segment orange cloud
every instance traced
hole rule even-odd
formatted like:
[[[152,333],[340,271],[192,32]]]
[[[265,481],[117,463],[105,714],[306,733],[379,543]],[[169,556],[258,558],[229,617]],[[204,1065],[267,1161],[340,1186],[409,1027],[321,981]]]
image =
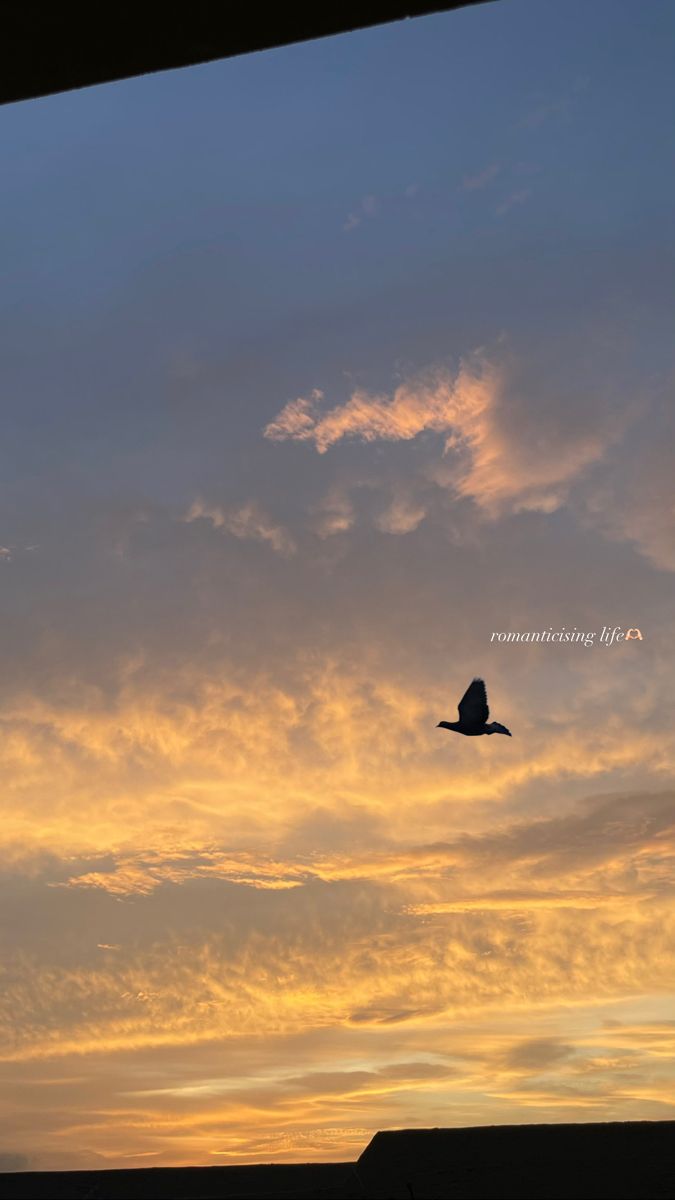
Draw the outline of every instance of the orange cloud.
[[[424,432],[444,435],[443,461],[429,466],[426,476],[441,486],[450,488],[460,497],[471,498],[488,516],[495,517],[506,511],[536,510],[550,513],[566,500],[568,485],[582,470],[602,457],[608,441],[606,432],[582,432],[561,434],[553,441],[541,438],[534,446],[532,433],[519,418],[515,428],[510,423],[505,371],[477,355],[462,364],[456,374],[442,368],[396,388],[391,397],[357,390],[344,404],[325,409],[321,391],[288,403],[263,432],[270,441],[312,441],[320,455],[342,440],[410,442]],[[397,517],[394,511],[387,531],[397,532]],[[413,506],[417,524],[424,514],[418,506]],[[409,518],[402,520],[402,532],[412,528]]]
[[[210,506],[198,498],[193,503],[182,521],[189,523],[198,520],[205,520],[211,523],[214,528],[223,530],[242,540],[254,540],[266,542],[280,555],[289,555],[295,553],[295,544],[290,534],[281,526],[273,522],[260,508],[256,503],[251,502],[226,511],[217,506]]]

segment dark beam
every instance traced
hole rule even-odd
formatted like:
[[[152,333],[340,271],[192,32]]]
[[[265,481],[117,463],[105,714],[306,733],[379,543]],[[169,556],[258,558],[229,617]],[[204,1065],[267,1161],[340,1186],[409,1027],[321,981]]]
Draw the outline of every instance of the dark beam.
[[[6,103],[158,71],[187,66],[300,41],[336,34],[409,17],[481,3],[486,0],[440,0],[436,3],[336,3],[326,5],[288,4],[266,10],[253,6],[191,0],[185,6],[142,2],[131,4],[56,2],[47,4],[29,0],[0,0],[0,103]]]

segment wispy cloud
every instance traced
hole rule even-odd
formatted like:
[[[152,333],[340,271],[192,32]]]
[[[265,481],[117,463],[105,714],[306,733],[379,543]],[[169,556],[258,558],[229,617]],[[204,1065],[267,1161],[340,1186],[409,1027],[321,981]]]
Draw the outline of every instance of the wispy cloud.
[[[25,553],[30,553],[39,549],[39,545],[3,546],[0,545],[0,562],[10,563],[18,555]]]
[[[448,486],[459,496],[473,499],[487,514],[496,515],[506,510],[555,511],[565,500],[567,483],[588,465],[601,459],[607,444],[606,431],[580,431],[575,435],[566,434],[564,443],[547,449],[540,437],[536,455],[528,447],[529,436],[519,420],[517,429],[508,419],[505,371],[478,357],[463,363],[456,373],[441,369],[399,386],[390,397],[356,390],[344,404],[326,408],[321,390],[288,403],[263,432],[268,440],[311,441],[321,455],[342,440],[355,439],[366,443],[411,441],[426,432],[443,437],[443,457],[436,467],[430,465],[426,474],[441,486]]]
[[[578,511],[582,520],[600,529],[611,538],[632,543],[650,563],[662,570],[675,571],[675,511],[671,478],[673,457],[675,453],[675,423],[672,410],[671,387],[669,383],[661,400],[641,405],[630,436],[626,438],[613,462],[591,480],[579,500]]]
[[[590,80],[588,76],[578,76],[567,90],[557,96],[540,100],[525,114],[520,123],[520,128],[537,129],[553,118],[565,118],[571,115],[579,102],[579,97],[589,88]]]
[[[286,556],[294,553],[296,548],[294,540],[286,529],[272,520],[257,503],[252,501],[226,510],[197,498],[182,519],[187,524],[201,519],[208,522],[216,529],[222,530],[241,540],[253,540],[268,543],[278,554]]]
[[[346,489],[335,486],[329,492],[317,506],[314,511],[312,524],[315,531],[322,539],[338,534],[346,532],[353,527],[355,520],[354,505]]]
[[[521,189],[512,193],[508,196],[496,207],[495,211],[496,215],[502,216],[515,206],[525,203],[529,198],[531,194],[531,189]]]
[[[394,534],[405,534],[416,530],[427,514],[427,508],[406,489],[398,489],[384,510],[376,517],[375,522],[376,527],[385,533]]]
[[[374,217],[379,210],[380,205],[377,197],[371,194],[363,197],[359,204],[348,216],[343,226],[344,232],[350,232],[359,225],[361,224],[364,219]]]
[[[501,170],[500,164],[496,163],[492,163],[474,175],[465,175],[462,180],[462,189],[466,191],[470,191],[482,189],[489,185],[494,180]]]
[[[277,441],[289,440],[312,441],[319,453],[324,453],[333,445],[345,438],[356,438],[365,442],[411,440],[423,432],[447,433],[458,427],[470,429],[493,404],[498,380],[486,364],[482,368],[462,367],[455,378],[448,372],[441,372],[432,380],[398,386],[392,397],[356,390],[345,403],[326,410],[322,408],[323,393],[317,389],[308,397],[289,402],[275,419],[263,430],[266,438]]]
[[[668,1017],[675,976],[672,874],[675,832],[672,790],[597,798],[560,817],[523,819],[477,836],[470,832],[437,844],[391,843],[377,854],[363,846],[317,856],[277,858],[215,848],[148,859],[132,847],[98,875],[56,860],[31,877],[1,874],[2,903],[15,914],[4,944],[5,1002],[0,1008],[0,1061],[45,1114],[41,1165],[68,1143],[76,1163],[85,1127],[88,1146],[114,1157],[176,1151],[163,1143],[180,1129],[188,1162],[207,1149],[257,1160],[285,1130],[290,1158],[312,1129],[335,1156],[366,1128],[401,1121],[412,1092],[420,1122],[433,1123],[439,1111],[470,1122],[475,1111],[513,1120],[514,1112],[552,1119],[561,1111],[629,1116],[646,1103],[673,1108],[675,1023]],[[296,887],[279,891],[253,887],[244,877],[274,877],[296,874]],[[76,1128],[59,1125],[65,1093],[79,1115]],[[240,1130],[235,1144],[199,1138],[221,1136],[222,1128]],[[70,886],[48,887],[52,875],[65,876]],[[16,1151],[27,1152],[19,1123]],[[98,948],[92,932],[106,930]]]

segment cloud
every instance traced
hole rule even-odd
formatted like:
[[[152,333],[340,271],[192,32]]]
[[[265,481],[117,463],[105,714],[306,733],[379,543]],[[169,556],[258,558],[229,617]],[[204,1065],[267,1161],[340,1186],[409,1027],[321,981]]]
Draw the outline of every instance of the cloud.
[[[461,436],[470,442],[477,440],[480,420],[492,406],[497,385],[496,373],[485,364],[481,369],[462,366],[455,378],[448,372],[440,372],[428,381],[400,385],[392,397],[357,390],[346,403],[321,412],[322,392],[315,390],[309,397],[290,402],[263,431],[270,440],[312,440],[320,454],[344,438],[357,438],[366,442],[411,440],[423,432],[446,433],[458,428]]]
[[[508,196],[496,207],[495,211],[496,215],[502,216],[515,206],[525,203],[531,194],[531,189],[521,189],[512,193]]]
[[[411,494],[402,491],[393,497],[385,509],[375,518],[375,525],[382,532],[392,534],[405,534],[416,530],[425,517],[427,512],[425,505],[416,500]]]
[[[229,510],[207,504],[198,498],[193,503],[188,512],[182,519],[187,524],[201,519],[210,522],[215,529],[221,529],[242,540],[255,540],[268,543],[279,554],[285,556],[292,555],[296,549],[294,541],[286,529],[272,521],[256,502],[249,502]]]
[[[484,1013],[458,1012],[450,1023],[442,1017],[394,1024],[359,1022],[277,1036],[265,1044],[255,1035],[168,1047],[135,1049],[131,1076],[124,1055],[102,1048],[99,1054],[16,1062],[10,1066],[12,1083],[34,1116],[28,1131],[15,1110],[6,1109],[5,1125],[22,1148],[34,1134],[35,1114],[41,1118],[41,1170],[80,1166],[128,1165],[129,1156],[153,1156],[154,1165],[264,1161],[354,1160],[377,1129],[383,1126],[462,1124],[524,1120],[597,1119],[629,1119],[672,1115],[672,1055],[667,1042],[640,1038],[650,1024],[633,1019],[637,1007],[628,1000],[611,1007],[625,1035],[619,1040],[603,1025],[607,1004],[576,1004],[560,1009],[537,1006],[514,1012],[492,1008]],[[543,1047],[567,1046],[574,1051],[543,1069],[509,1066],[509,1052],[526,1041],[541,1041]],[[653,1001],[645,1011],[659,1012]]]
[[[525,1071],[529,1073],[542,1071],[557,1065],[574,1053],[574,1047],[556,1039],[544,1038],[524,1039],[511,1047],[504,1057],[504,1065],[508,1068]]]
[[[41,588],[11,630],[1,712],[8,808],[0,840],[12,869],[3,889],[3,1015],[6,1143],[19,1154],[32,1152],[21,1111],[41,1128],[40,1166],[85,1165],[85,1145],[101,1165],[128,1165],[132,1154],[160,1163],[355,1156],[382,1125],[667,1115],[673,1082],[666,1035],[647,1021],[667,1007],[675,973],[672,957],[673,798],[665,786],[675,766],[675,746],[668,722],[667,579],[655,581],[643,659],[565,660],[522,647],[508,660],[488,646],[495,615],[527,629],[533,602],[546,623],[596,619],[598,578],[628,606],[648,595],[629,547],[604,546],[585,498],[597,486],[620,488],[624,452],[600,400],[586,412],[587,374],[577,392],[544,354],[530,369],[501,352],[468,362],[481,404],[457,387],[458,372],[431,372],[404,383],[422,413],[412,437],[399,411],[391,439],[379,435],[396,392],[365,414],[373,439],[343,432],[324,455],[263,444],[262,455],[277,459],[279,507],[265,491],[265,522],[278,526],[290,468],[315,537],[290,534],[299,549],[292,561],[237,542],[223,519],[242,507],[206,503],[192,525],[155,509],[133,538],[126,563],[90,560],[67,590]],[[494,715],[516,725],[509,751],[443,740],[435,724],[480,661],[487,669]],[[454,404],[452,424],[434,426],[440,380]],[[312,411],[312,430],[331,407],[321,397]],[[623,1033],[600,1028],[609,1015],[626,1021]],[[590,786],[612,794],[577,805]],[[544,513],[564,503],[569,509],[551,522]],[[121,604],[130,586],[141,610]],[[449,537],[453,522],[476,539]],[[582,510],[589,526],[570,537]]]
[[[539,417],[524,416],[521,398],[513,395],[514,386],[507,370],[477,355],[461,364],[457,373],[442,368],[397,386],[392,396],[372,394],[359,389],[342,405],[326,408],[322,391],[315,390],[307,397],[289,402],[263,432],[272,441],[311,441],[321,455],[343,440],[406,442],[425,434],[443,437],[443,459],[427,466],[426,476],[441,487],[449,487],[459,497],[471,498],[489,516],[496,517],[507,511],[553,511],[565,502],[569,483],[588,466],[602,458],[610,436],[605,428],[574,430],[559,424],[557,442],[544,434]],[[424,513],[413,505],[414,516],[400,518],[405,529],[410,519],[418,525]],[[394,511],[388,529],[393,532],[398,519]]]
[[[0,1007],[0,1072],[12,1080],[13,1102],[0,1101],[16,1154],[27,1154],[37,1113],[41,1130],[40,1169],[84,1165],[82,1144],[110,1165],[143,1155],[161,1163],[298,1158],[303,1149],[336,1158],[353,1157],[379,1126],[408,1124],[412,1110],[420,1124],[583,1117],[591,1108],[600,1120],[667,1114],[672,1108],[674,1023],[669,1017],[675,978],[672,877],[675,836],[673,793],[595,798],[562,817],[516,821],[482,835],[464,834],[439,845],[384,844],[374,853],[381,828],[359,824],[356,810],[334,837],[338,814],[324,808],[305,829],[306,849],[288,847],[286,861],[213,848],[147,860],[136,850],[134,891],[118,893],[112,876],[133,873],[133,850],[93,882],[90,862],[76,863],[71,887],[49,887],[68,876],[68,860],[44,862],[40,873],[12,872],[0,876],[1,910],[13,914],[3,927],[3,998]],[[412,911],[411,903],[451,895],[479,901],[489,887],[519,889],[512,908],[470,907],[434,913]],[[232,881],[236,872],[289,874],[303,866],[315,876],[279,893]],[[564,904],[564,891],[576,887],[597,900],[578,909]],[[311,851],[323,835],[338,848],[320,857]],[[26,1105],[33,1115],[28,1133],[17,1116]],[[158,873],[150,890],[142,890],[142,872]],[[119,948],[102,954],[96,942]]]
[[[355,523],[355,517],[354,504],[346,489],[335,486],[329,492],[315,508],[313,516],[313,529],[321,538],[325,538],[349,531]]]
[[[350,212],[343,226],[344,232],[350,232],[359,225],[366,218],[371,218],[375,216],[379,210],[379,202],[376,196],[370,194],[363,197],[358,207],[355,211]]]
[[[0,546],[0,562],[4,562],[8,563],[14,560],[17,555],[34,552],[40,548],[39,545]]]
[[[580,95],[587,90],[590,82],[589,77],[581,76],[576,78],[566,92],[549,99],[543,99],[537,104],[525,115],[520,123],[521,128],[537,129],[553,118],[568,118],[574,112],[578,105]]]
[[[499,833],[463,834],[450,841],[412,843],[398,840],[389,820],[369,804],[343,808],[339,814],[324,808],[300,812],[291,828],[277,830],[277,851],[198,844],[179,846],[177,834],[154,850],[137,851],[131,843],[110,855],[70,862],[49,862],[34,876],[35,886],[62,889],[96,889],[113,896],[147,895],[166,884],[180,885],[195,880],[226,882],[262,891],[289,890],[314,882],[331,883],[363,880],[409,886],[437,881],[432,894],[405,904],[405,911],[422,914],[553,909],[597,909],[671,893],[666,877],[675,838],[675,809],[671,790],[660,793],[605,797],[590,801],[565,816],[506,823]],[[96,947],[117,950],[122,943],[106,929],[106,941],[96,938]],[[639,882],[626,871],[626,861],[640,860]],[[52,904],[67,904],[52,891]]]
[[[0,1172],[18,1172],[30,1170],[30,1160],[27,1155],[15,1153],[11,1152],[0,1152]]]
[[[675,508],[671,481],[673,456],[675,452],[675,421],[672,410],[672,380],[665,396],[643,405],[626,441],[612,461],[590,481],[579,501],[577,509],[582,519],[599,529],[609,538],[632,543],[649,562],[660,570],[675,571]]]
[[[123,951],[93,961],[81,939],[92,925],[87,892],[80,893],[80,905],[69,904],[72,948],[67,960],[59,962],[54,954],[26,957],[5,952],[7,1000],[0,1014],[3,1060],[9,1062],[142,1047],[169,1046],[247,1035],[301,1034],[305,1028],[338,1026],[353,1019],[373,1025],[419,1021],[443,1012],[480,1011],[502,1003],[518,1008],[546,1000],[549,1004],[624,996],[633,990],[670,989],[675,985],[675,962],[672,952],[673,922],[664,904],[643,913],[622,910],[619,924],[603,911],[540,911],[524,902],[514,912],[460,912],[434,918],[399,913],[395,889],[362,881],[311,884],[283,893],[253,892],[245,886],[214,880],[162,885],[149,896],[137,896],[132,905],[121,905],[112,897],[96,906],[98,917],[117,929]]]
[[[500,165],[496,163],[492,163],[476,174],[472,176],[464,176],[462,180],[462,188],[466,191],[471,191],[484,188],[494,180],[501,170]]]
[[[17,554],[29,553],[41,548],[37,545],[31,545],[17,546],[13,545],[11,546],[0,546],[0,562],[8,563],[14,561]]]
[[[265,178],[227,184],[191,238],[178,188],[179,241],[169,212],[151,256],[119,235],[106,240],[128,251],[129,294],[101,294],[81,230],[63,256],[72,286],[17,302],[6,393],[18,402],[5,430],[10,465],[4,486],[2,601],[0,900],[0,1114],[5,1152],[54,1168],[356,1158],[377,1128],[674,1115],[675,829],[671,580],[673,516],[667,476],[673,429],[649,406],[624,438],[623,412],[664,367],[670,275],[654,221],[596,227],[561,230],[533,255],[492,227],[461,229],[443,218],[432,136],[386,199],[348,193],[325,246],[318,247],[315,196],[296,204],[293,169],[271,224]],[[608,649],[490,645],[490,630],[624,623],[643,626],[645,641]],[[490,209],[537,181],[515,165],[492,175],[489,156],[468,158],[449,185],[457,201]],[[439,729],[474,673],[485,673],[494,716],[513,728],[513,739],[462,739]],[[413,231],[417,174],[432,183],[427,224]],[[80,260],[97,287],[87,316],[73,271]],[[36,419],[59,380],[58,421]],[[349,178],[352,143],[346,137],[334,177]],[[301,154],[315,135],[312,126],[290,134]],[[369,233],[378,244],[354,273],[355,259]]]

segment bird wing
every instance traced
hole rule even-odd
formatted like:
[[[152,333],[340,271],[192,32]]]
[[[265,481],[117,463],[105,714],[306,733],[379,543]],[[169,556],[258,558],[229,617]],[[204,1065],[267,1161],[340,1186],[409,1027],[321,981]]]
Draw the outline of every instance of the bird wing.
[[[459,703],[458,707],[460,722],[477,725],[485,723],[488,719],[489,711],[485,685],[483,679],[475,678],[469,686]]]

